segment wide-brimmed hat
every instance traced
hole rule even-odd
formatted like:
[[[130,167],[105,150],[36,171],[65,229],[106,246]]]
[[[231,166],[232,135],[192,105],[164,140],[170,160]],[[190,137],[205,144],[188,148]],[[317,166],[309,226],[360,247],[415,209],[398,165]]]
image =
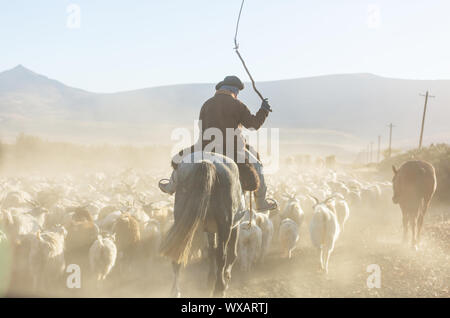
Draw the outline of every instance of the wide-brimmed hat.
[[[238,88],[239,90],[243,90],[244,89],[244,85],[241,81],[237,76],[226,76],[223,81],[219,82],[216,86],[216,90],[219,90],[221,86],[225,85],[228,86],[232,86]]]

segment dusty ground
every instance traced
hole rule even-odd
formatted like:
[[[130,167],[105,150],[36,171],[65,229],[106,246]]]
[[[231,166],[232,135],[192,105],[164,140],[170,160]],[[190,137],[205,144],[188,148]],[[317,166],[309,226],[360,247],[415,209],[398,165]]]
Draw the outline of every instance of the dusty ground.
[[[373,227],[359,226],[364,221],[354,217],[349,222],[331,257],[328,276],[317,271],[319,258],[318,254],[311,246],[306,227],[302,227],[304,231],[301,243],[292,260],[279,261],[274,257],[268,262],[258,268],[245,280],[239,279],[234,288],[230,288],[229,296],[242,297],[249,295],[260,297],[449,297],[450,271],[449,262],[450,258],[448,242],[448,236],[444,237],[443,233],[449,233],[450,227],[447,214],[447,222],[437,221],[432,226],[428,223],[425,230],[425,236],[418,252],[414,251],[408,246],[401,243],[400,219],[398,210],[398,217],[388,217],[393,222],[384,226],[379,224]],[[381,269],[381,289],[369,289],[366,282],[369,274],[366,270],[369,264],[378,264]]]
[[[399,207],[392,205],[389,209],[359,210],[351,209],[350,217],[330,259],[328,276],[318,271],[319,255],[310,242],[308,225],[310,216],[307,212],[305,220],[301,227],[301,235],[298,246],[290,260],[281,258],[274,243],[272,251],[263,263],[258,265],[249,273],[243,273],[236,267],[233,272],[232,280],[227,293],[227,297],[450,297],[450,206],[434,204],[425,219],[424,225],[423,238],[418,251],[412,250],[409,244],[402,244],[401,213]],[[42,290],[36,296],[80,297],[169,297],[173,277],[170,263],[162,258],[152,262],[140,261],[133,266],[133,272],[121,276],[116,270],[102,286],[96,286],[87,273],[82,269],[83,279],[81,289],[67,289],[63,281],[58,288]],[[180,286],[184,297],[209,297],[209,292],[206,288],[206,280],[208,268],[206,261],[202,260],[188,266],[182,273]],[[381,269],[381,288],[368,289],[366,281],[370,274],[366,271],[369,264],[378,264]],[[29,287],[22,288],[12,285],[10,289],[10,295],[35,296],[27,292]]]
[[[257,266],[249,273],[242,273],[236,268],[227,294],[228,297],[449,297],[450,273],[450,236],[450,207],[433,207],[427,216],[425,223],[424,236],[418,251],[412,250],[409,245],[401,243],[401,216],[399,208],[393,206],[391,211],[363,212],[351,210],[351,216],[330,260],[328,276],[318,271],[318,252],[312,248],[309,237],[308,224],[308,216],[303,224],[300,242],[291,260],[281,259],[275,248],[264,263]],[[96,289],[92,284],[83,285],[81,290],[63,291],[56,294],[60,296],[115,297],[169,297],[172,279],[171,265],[166,261],[160,260],[153,263],[142,264],[126,277],[112,279],[103,286]],[[207,264],[203,261],[187,266],[182,275],[181,286],[184,297],[208,297],[206,288]],[[381,269],[381,288],[368,289],[366,282],[369,274],[366,270],[369,264],[378,264]]]

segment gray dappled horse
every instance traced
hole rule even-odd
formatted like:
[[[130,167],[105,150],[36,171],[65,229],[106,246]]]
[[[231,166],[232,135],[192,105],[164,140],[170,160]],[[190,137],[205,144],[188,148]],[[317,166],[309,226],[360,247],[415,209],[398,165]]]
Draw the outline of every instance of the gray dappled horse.
[[[187,264],[190,254],[193,239],[197,231],[203,231],[208,233],[210,267],[208,278],[214,296],[223,296],[230,280],[232,267],[237,255],[238,228],[236,224],[239,220],[244,208],[242,200],[242,193],[237,163],[228,158],[220,155],[205,152],[202,157],[207,159],[194,160],[193,163],[187,162],[180,162],[176,168],[176,186],[174,210],[174,223],[162,242],[160,250],[161,254],[171,259],[175,276],[172,290],[173,296],[180,297],[179,278],[181,266]]]

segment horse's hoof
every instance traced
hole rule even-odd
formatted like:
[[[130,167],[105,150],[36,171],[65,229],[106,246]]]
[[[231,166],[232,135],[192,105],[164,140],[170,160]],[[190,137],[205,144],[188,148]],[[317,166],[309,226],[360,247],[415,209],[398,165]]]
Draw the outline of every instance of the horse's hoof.
[[[179,290],[177,288],[176,290],[172,290],[171,294],[172,298],[181,298],[181,294]]]
[[[213,289],[215,285],[215,277],[208,277],[206,284],[208,289]]]
[[[224,275],[226,282],[229,282],[231,279],[231,274],[232,268],[228,268],[225,272]]]
[[[175,294],[174,292],[173,298],[181,298],[181,294],[178,290]]]
[[[213,295],[214,298],[224,298],[225,296],[225,291],[215,291]]]

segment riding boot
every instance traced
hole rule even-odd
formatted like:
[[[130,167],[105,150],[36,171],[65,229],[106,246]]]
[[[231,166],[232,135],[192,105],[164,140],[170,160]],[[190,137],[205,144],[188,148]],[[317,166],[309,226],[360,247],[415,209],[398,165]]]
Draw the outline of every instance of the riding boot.
[[[257,163],[252,163],[254,167],[258,174],[260,180],[260,184],[258,190],[256,190],[254,194],[255,196],[256,208],[257,212],[261,212],[271,210],[275,210],[278,206],[277,202],[275,200],[271,199],[266,199],[267,186],[266,185],[264,176],[263,171],[263,167],[261,163],[259,162],[255,162]]]
[[[160,190],[170,195],[172,195],[176,190],[176,183],[175,174],[175,170],[174,170],[168,183],[163,183],[160,181],[158,185],[159,185]]]

